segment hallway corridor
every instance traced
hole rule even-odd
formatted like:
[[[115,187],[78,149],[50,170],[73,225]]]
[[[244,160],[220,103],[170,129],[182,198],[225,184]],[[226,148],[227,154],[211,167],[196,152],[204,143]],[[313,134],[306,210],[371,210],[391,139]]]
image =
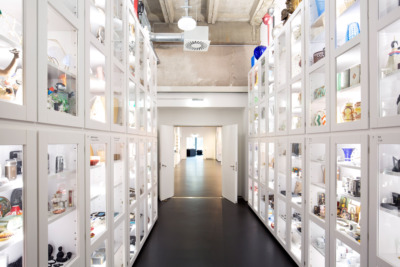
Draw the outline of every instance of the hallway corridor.
[[[236,205],[226,200],[221,198],[221,164],[214,160],[207,160],[203,161],[201,157],[197,157],[182,161],[175,169],[175,194],[178,198],[173,198],[163,202],[159,202],[159,217],[150,235],[133,266],[137,267],[251,267],[265,266],[278,267],[282,266],[287,267],[296,266],[289,256],[263,225],[243,200]],[[193,197],[197,196],[206,198],[179,198],[179,197]],[[216,179],[220,183],[213,183]]]

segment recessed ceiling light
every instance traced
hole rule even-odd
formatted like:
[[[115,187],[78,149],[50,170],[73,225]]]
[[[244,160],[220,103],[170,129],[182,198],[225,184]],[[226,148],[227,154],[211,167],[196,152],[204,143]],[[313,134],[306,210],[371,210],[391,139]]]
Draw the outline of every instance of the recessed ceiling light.
[[[194,29],[197,25],[196,21],[191,17],[189,16],[184,16],[180,18],[178,22],[178,26],[181,30],[186,31],[190,31]]]

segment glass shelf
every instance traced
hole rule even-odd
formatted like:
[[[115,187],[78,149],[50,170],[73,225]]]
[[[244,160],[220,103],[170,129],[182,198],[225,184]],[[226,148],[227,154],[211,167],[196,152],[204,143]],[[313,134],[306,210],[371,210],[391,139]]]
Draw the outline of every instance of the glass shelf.
[[[379,144],[378,150],[379,166],[379,170],[388,170],[386,171],[382,171],[377,175],[378,179],[378,197],[379,205],[377,225],[377,251],[378,257],[385,261],[392,266],[398,265],[400,254],[400,232],[398,228],[400,221],[400,171],[398,161],[399,158],[400,144]]]
[[[310,27],[309,32],[309,41],[310,39],[309,48],[309,57],[308,61],[310,66],[314,64],[324,58],[325,58],[325,53],[326,43],[325,39],[326,27],[325,25],[326,21],[326,14],[325,10],[326,0],[318,0],[314,1],[310,0],[309,3],[309,23]]]
[[[90,49],[90,84],[89,95],[90,119],[91,120],[103,123],[107,122],[106,121],[106,87],[105,62],[105,56],[91,44]]]
[[[310,220],[309,227],[309,258],[310,266],[325,266],[326,260],[325,261],[326,249],[327,244],[326,239],[325,230],[318,225],[311,221]]]
[[[314,128],[326,126],[327,122],[327,97],[325,77],[325,67],[321,67],[310,74],[309,85],[310,90],[309,93],[309,109],[308,126]]]
[[[13,227],[7,231],[3,231],[4,234],[9,234],[9,237],[0,242],[0,254],[7,259],[9,264],[16,261],[25,255],[24,250],[24,238],[25,238],[23,230],[25,222],[23,215],[23,201],[22,197],[24,193],[23,177],[24,173],[23,165],[24,147],[21,145],[0,145],[0,164],[2,168],[0,172],[1,190],[1,194],[0,201],[1,205],[0,214],[0,224],[7,224],[12,222]]]
[[[0,25],[0,76],[0,101],[19,105],[23,105],[24,93],[25,95],[23,80],[24,75],[23,70],[23,37],[24,33],[23,28],[23,13],[24,13],[22,0],[15,1],[2,3]]]
[[[90,144],[90,156],[91,160],[90,173],[90,218],[91,234],[90,232],[91,244],[93,244],[107,229],[107,209],[106,186],[107,182],[106,171],[106,144]]]
[[[360,16],[361,16],[360,5],[361,0],[336,0],[336,48],[340,47],[349,41],[360,33],[361,29]]]
[[[400,114],[400,104],[399,100],[400,94],[400,88],[399,84],[400,78],[400,61],[399,57],[400,49],[399,42],[400,44],[400,20],[399,20],[379,31],[378,36],[378,49],[379,65],[378,69],[379,75],[379,89],[380,100],[379,104],[381,117],[398,117]]]
[[[336,61],[337,66],[336,97],[337,123],[349,123],[361,120],[361,111],[362,107],[361,98],[361,86],[360,82],[361,72],[361,48],[359,44],[357,46],[338,57]]]
[[[339,167],[339,163],[346,159],[346,162],[360,162],[361,148],[361,144],[338,144],[336,150],[337,160],[338,168],[337,166],[336,189],[336,198],[338,210],[337,209],[336,229],[358,243],[361,243],[360,219],[361,203],[361,188],[362,184],[361,169],[349,168],[347,166],[343,167]],[[360,163],[356,164],[361,167]]]

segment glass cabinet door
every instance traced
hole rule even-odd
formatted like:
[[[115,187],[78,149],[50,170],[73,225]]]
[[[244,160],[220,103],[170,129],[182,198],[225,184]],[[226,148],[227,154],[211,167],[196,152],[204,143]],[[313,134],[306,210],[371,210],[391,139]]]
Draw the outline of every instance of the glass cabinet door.
[[[291,104],[289,119],[290,117],[290,126],[291,124],[290,132],[293,133],[303,133],[304,131],[304,92],[302,80],[299,80],[291,85],[290,106]]]
[[[308,85],[307,105],[308,109],[307,124],[307,130],[310,132],[318,132],[327,131],[329,128],[329,120],[328,116],[327,111],[329,111],[329,99],[327,90],[326,77],[326,67],[320,67],[314,71],[309,74]]]
[[[281,34],[278,38],[278,48],[276,52],[278,52],[277,59],[278,59],[277,64],[277,87],[279,90],[282,86],[286,85],[287,79],[287,71],[288,73],[287,66],[287,55],[288,51],[286,51],[287,47],[286,38],[286,32],[283,30]]]
[[[263,102],[265,99],[266,94],[267,76],[267,65],[266,60],[267,62],[267,57],[265,54],[259,59],[258,63],[259,71],[260,80],[261,78],[260,85],[260,102]]]
[[[147,220],[145,212],[146,212],[146,205],[145,201],[141,201],[139,207],[139,219],[138,232],[140,245],[142,245],[144,244],[144,240],[146,233],[146,228]]]
[[[103,53],[98,50],[94,45],[90,45],[90,53],[89,90],[87,90],[87,96],[86,103],[88,110],[87,114],[88,116],[88,120],[93,123],[94,122],[101,125],[102,129],[107,120],[107,108],[108,106],[106,100],[106,73],[105,75],[106,67],[106,59]]]
[[[107,36],[108,32],[106,30],[106,22],[108,25],[107,11],[108,5],[103,1],[88,1],[88,6],[87,4],[88,9],[89,21],[89,30],[91,34],[90,37],[91,42],[98,44],[102,46],[105,46],[106,41],[109,40],[109,36]]]
[[[268,145],[263,141],[261,141],[260,144],[260,174],[259,172],[260,182],[263,185],[267,184],[266,183],[266,171],[267,153],[267,149],[266,145]]]
[[[286,197],[287,195],[287,147],[287,143],[286,139],[278,139],[277,144],[277,165],[278,171],[277,173],[278,191],[280,195]]]
[[[257,214],[259,210],[258,203],[259,205],[259,186],[258,182],[254,181],[254,185],[253,190],[254,193],[253,198],[253,207],[256,212]]]
[[[89,221],[90,239],[90,245],[93,245],[96,241],[105,237],[106,236],[108,215],[107,204],[108,200],[107,196],[108,180],[108,160],[109,156],[107,155],[108,151],[108,140],[105,138],[94,136],[87,136],[87,146],[89,149],[89,158],[87,172],[87,188],[90,200],[88,204],[89,206],[89,217],[87,220]]]
[[[146,95],[146,104],[145,102],[146,110],[146,123],[147,133],[152,133],[152,125],[153,127],[152,120],[152,111],[154,107],[152,105],[153,103],[149,94],[148,92]]]
[[[269,142],[268,145],[268,185],[269,191],[275,192],[275,142]]]
[[[354,38],[361,32],[361,26],[365,26],[361,24],[361,4],[362,0],[336,0],[336,10],[335,14],[336,20],[336,48],[340,47]],[[366,29],[363,28],[363,31],[366,31]]]
[[[284,244],[286,244],[286,231],[287,225],[286,227],[287,217],[286,203],[285,201],[278,198],[278,213],[277,232],[278,240],[279,240]]]
[[[400,4],[398,1],[394,0],[382,0],[378,3],[379,17],[380,20],[392,12],[398,12],[399,10]]]
[[[294,205],[298,208],[302,208],[303,191],[304,181],[303,177],[304,169],[303,144],[300,140],[300,142],[291,142],[290,145],[291,150],[290,163],[291,164],[290,169],[290,173],[291,173],[290,177],[291,183],[290,181],[291,191],[291,200]]]
[[[302,47],[303,43],[303,33],[304,31],[302,25],[302,9],[300,9],[290,21],[291,49],[291,78],[295,78],[302,73],[302,59],[303,51]]]
[[[128,62],[129,72],[131,76],[131,79],[136,77],[136,53],[137,49],[136,34],[136,29],[134,16],[134,11],[130,8],[129,7],[128,20],[129,20],[128,29],[129,33],[128,38],[129,39],[128,46],[128,53],[129,51],[128,58]]]
[[[113,0],[113,6],[112,11],[113,9],[112,20],[112,47],[113,51],[112,53],[115,59],[120,63],[124,64],[125,52],[125,28],[124,24],[125,16],[125,1],[121,0]]]
[[[152,159],[151,163],[152,173],[152,181],[153,187],[157,184],[158,180],[158,163],[157,159],[158,145],[157,145],[158,143],[154,140],[153,139],[152,150]]]
[[[266,191],[264,186],[260,184],[259,193],[260,199],[259,204],[260,202],[260,208],[259,213],[261,218],[264,223],[266,219]]]
[[[137,106],[137,101],[136,103],[137,95],[136,85],[135,82],[133,80],[129,79],[128,88],[128,92],[129,96],[128,99],[128,103],[129,129],[135,130],[136,128],[137,130],[137,114],[136,110]]]
[[[303,225],[302,219],[302,215],[300,211],[296,209],[292,208],[291,211],[291,221],[290,242],[290,251],[294,256],[297,262],[301,262],[302,257],[303,237],[302,225]]]
[[[267,88],[265,89],[268,94],[273,94],[275,91],[275,59],[274,61],[275,55],[275,51],[274,46],[270,46],[268,49],[268,53],[267,74]]]
[[[253,142],[251,141],[249,142],[248,143],[248,177],[253,177]]]
[[[329,261],[327,264],[329,252],[326,248],[327,247],[326,232],[321,226],[313,221],[309,221],[309,227],[308,231],[309,235],[309,239],[308,242],[309,246],[308,250],[309,256],[308,258],[309,266],[329,266]]]
[[[253,206],[253,181],[250,177],[248,180],[248,203],[252,208]]]
[[[105,240],[99,244],[94,251],[90,254],[90,258],[88,258],[91,267],[106,266],[107,266],[107,253],[108,255],[107,246],[107,240]]]
[[[129,219],[130,239],[130,246],[129,250],[130,256],[130,263],[133,264],[133,262],[137,255],[137,251],[138,243],[136,238],[137,236],[137,231],[136,216],[137,214],[136,209],[133,209],[130,213]]]
[[[113,70],[112,82],[113,84],[112,89],[112,93],[113,97],[111,105],[112,105],[112,128],[121,131],[125,131],[125,102],[126,104],[125,97],[125,81],[124,72],[116,65],[114,65]]]
[[[257,140],[255,140],[253,144],[254,145],[253,160],[253,178],[254,180],[258,180],[259,178],[259,144]]]
[[[124,267],[126,266],[125,257],[125,247],[126,249],[125,242],[125,223],[120,223],[114,230],[114,244],[113,242],[114,250],[114,256],[113,254],[114,261],[114,265],[112,266],[119,267]]]
[[[268,135],[271,135],[275,133],[275,118],[276,114],[275,109],[275,99],[274,95],[271,95],[268,100]]]
[[[147,206],[147,228],[149,232],[152,225],[153,221],[152,220],[152,195],[150,191],[149,193],[148,191],[146,200]]]
[[[253,90],[253,102],[256,107],[259,103],[260,97],[259,78],[259,68],[258,63],[256,66],[255,64],[252,74],[253,75],[252,82],[254,83]]]
[[[146,131],[146,113],[145,106],[146,96],[144,91],[143,88],[139,87],[138,102],[138,129],[143,132]]]
[[[331,220],[332,231],[331,246],[335,247],[336,251],[336,266],[352,266],[357,263],[361,266],[365,265],[367,261],[367,242],[368,220],[368,208],[367,210],[368,196],[367,155],[367,136],[354,135],[350,136],[332,138],[332,142],[335,156],[333,159],[336,168],[331,171],[332,175],[336,174],[335,179],[331,179],[332,183],[331,207],[333,211],[336,209],[336,213],[335,220]],[[359,258],[354,257],[353,253],[362,255],[361,262]],[[349,247],[352,249],[343,249]]]
[[[372,182],[370,215],[373,232],[370,243],[371,261],[375,266],[398,266],[400,262],[400,232],[398,228],[400,221],[400,160],[400,144],[398,139],[399,133],[385,134],[371,137],[371,148],[370,161],[373,167],[370,181]]]
[[[308,64],[310,66],[325,58],[326,42],[326,25],[327,21],[326,16],[327,12],[324,11],[329,9],[329,1],[323,0],[309,0],[308,2],[309,6],[308,11],[308,19],[307,23],[308,27]]]
[[[129,202],[131,207],[136,203],[137,197],[137,192],[136,190],[138,182],[138,176],[137,178],[138,172],[137,170],[138,166],[138,157],[137,142],[135,139],[131,138],[129,140],[128,147],[128,151],[129,161],[128,165],[129,175]]]
[[[125,154],[126,148],[126,143],[123,137],[113,137],[113,148],[112,146],[113,153],[112,157],[113,169],[113,212],[114,222],[118,222],[119,218],[124,216],[125,212],[125,201],[126,191],[125,180],[126,152]]]
[[[148,190],[150,190],[150,189],[152,185],[152,142],[149,140],[148,139],[146,146],[147,144],[146,162],[146,181]]]
[[[268,197],[267,204],[268,202],[267,213],[268,218],[267,223],[267,227],[273,232],[275,232],[275,198],[274,191],[268,190]]]
[[[144,83],[145,79],[145,75],[146,67],[145,63],[146,55],[145,46],[145,41],[143,33],[139,30],[139,71],[139,80],[141,85],[144,86],[146,85]]]
[[[266,109],[267,110],[265,102],[263,101],[260,106],[260,115],[259,113],[260,119],[259,118],[260,124],[259,122],[260,127],[259,131],[262,136],[266,134],[266,129],[267,113]]]
[[[288,112],[287,93],[286,88],[285,88],[278,92],[277,93],[277,120],[277,128],[278,126],[277,133],[281,135],[282,135],[286,133],[288,128],[287,121]]]
[[[146,166],[146,155],[147,157],[146,150],[146,144],[144,140],[142,138],[139,142],[139,159],[138,157],[139,165],[139,174],[138,178],[139,186],[139,190],[140,194],[138,195],[142,196],[144,194],[145,190],[145,184],[147,175]]]
[[[153,224],[155,223],[158,217],[158,195],[157,186],[154,186],[153,191],[153,210],[152,208],[153,212]]]

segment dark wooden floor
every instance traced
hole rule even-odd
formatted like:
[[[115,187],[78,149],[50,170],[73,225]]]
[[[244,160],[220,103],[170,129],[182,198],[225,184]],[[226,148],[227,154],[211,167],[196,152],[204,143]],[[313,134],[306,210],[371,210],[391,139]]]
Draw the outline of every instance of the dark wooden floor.
[[[149,237],[139,255],[134,265],[136,267],[224,267],[245,267],[272,266],[276,267],[283,266],[287,267],[296,266],[290,257],[259,220],[242,199],[237,205],[216,196],[215,198],[172,198],[165,202],[159,202],[159,217]],[[216,194],[213,190],[207,190],[214,187],[205,185],[201,187],[206,190],[194,190],[193,183],[189,183],[188,190],[181,189],[181,193],[190,194],[202,194],[206,192],[212,196]],[[189,161],[182,161],[180,168],[182,176],[193,167]],[[201,170],[200,166],[196,166],[196,174],[212,172],[219,172],[216,170]],[[205,160],[203,167],[208,165]]]
[[[185,160],[182,160],[175,168],[175,197],[220,197],[222,194],[222,171],[221,164],[215,160],[203,160],[203,157],[196,156],[198,157],[189,157]]]

